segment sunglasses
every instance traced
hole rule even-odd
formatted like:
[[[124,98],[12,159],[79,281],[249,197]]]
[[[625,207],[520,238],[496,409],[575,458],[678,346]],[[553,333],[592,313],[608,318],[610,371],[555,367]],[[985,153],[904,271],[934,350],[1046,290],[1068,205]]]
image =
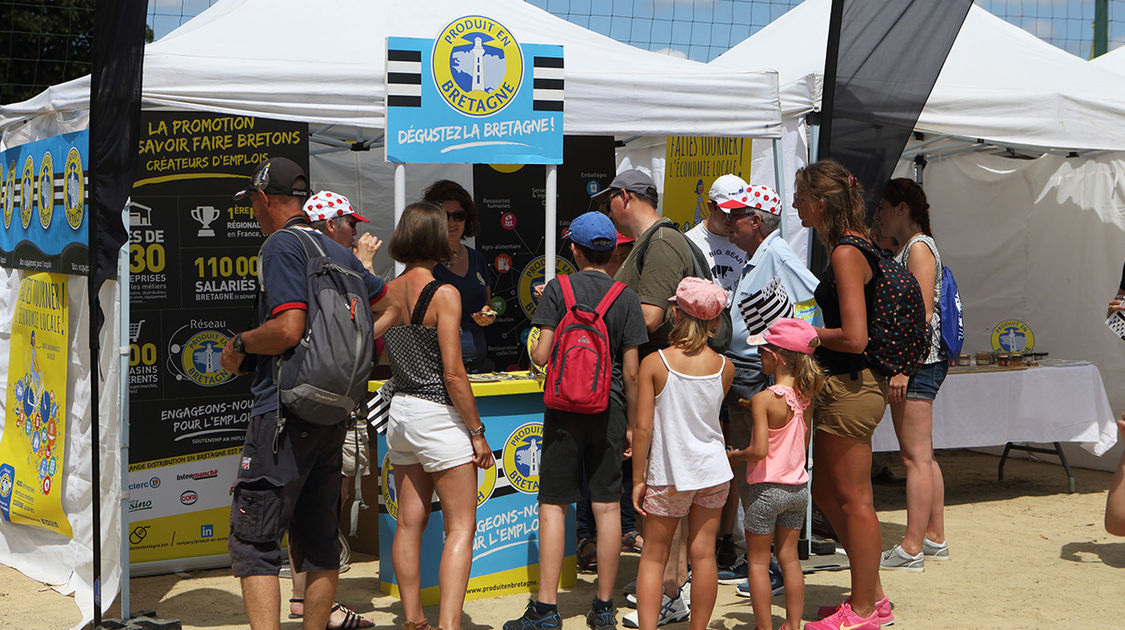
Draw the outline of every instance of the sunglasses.
[[[618,189],[613,193],[598,207],[600,212],[607,215],[611,214],[611,203],[616,198],[624,196],[624,190]]]
[[[449,221],[459,222],[463,222],[467,220],[467,212],[463,210],[459,210],[452,212],[447,212],[447,217]]]

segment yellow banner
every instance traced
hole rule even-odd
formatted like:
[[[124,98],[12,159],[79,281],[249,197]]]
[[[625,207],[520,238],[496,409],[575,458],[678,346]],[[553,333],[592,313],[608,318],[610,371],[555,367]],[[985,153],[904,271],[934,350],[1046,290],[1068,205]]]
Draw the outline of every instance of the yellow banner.
[[[229,535],[230,505],[223,507],[145,520],[130,520],[130,563],[140,563],[223,554],[227,553],[227,540]]]
[[[67,276],[61,274],[35,273],[22,275],[12,325],[4,430],[0,442],[0,516],[11,522],[29,524],[72,537],[72,531],[61,504],[61,472],[64,468],[68,351]]]
[[[708,192],[715,179],[724,174],[732,173],[749,182],[751,166],[751,140],[747,138],[680,136],[672,136],[667,139],[663,200],[663,215],[675,222],[683,232],[706,219],[709,213],[708,204]]]

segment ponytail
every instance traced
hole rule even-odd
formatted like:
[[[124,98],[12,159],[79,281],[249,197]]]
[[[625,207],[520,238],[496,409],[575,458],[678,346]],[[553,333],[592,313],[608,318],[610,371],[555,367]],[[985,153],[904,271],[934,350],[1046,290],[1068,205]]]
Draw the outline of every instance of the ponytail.
[[[791,369],[794,379],[794,389],[800,398],[809,402],[820,390],[827,378],[826,374],[812,355],[793,351],[770,344],[769,349],[777,353]]]

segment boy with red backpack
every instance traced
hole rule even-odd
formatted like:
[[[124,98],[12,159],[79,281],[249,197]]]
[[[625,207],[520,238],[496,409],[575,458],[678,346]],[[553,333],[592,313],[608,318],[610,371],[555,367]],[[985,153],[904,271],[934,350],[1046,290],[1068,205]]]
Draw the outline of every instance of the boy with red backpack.
[[[557,607],[557,593],[564,554],[565,518],[568,505],[581,499],[582,475],[587,475],[598,534],[598,591],[586,617],[587,625],[596,630],[616,628],[616,613],[612,598],[620,551],[621,461],[635,405],[639,359],[636,348],[648,339],[638,295],[606,273],[618,237],[611,219],[598,212],[587,212],[572,221],[567,237],[579,272],[551,280],[545,287],[531,325],[541,328],[538,343],[531,348],[532,360],[539,365],[546,364],[544,438],[540,466],[539,507],[539,591],[520,618],[505,622],[503,630],[542,630],[562,627]],[[621,361],[627,405],[623,410],[609,395],[612,362]]]

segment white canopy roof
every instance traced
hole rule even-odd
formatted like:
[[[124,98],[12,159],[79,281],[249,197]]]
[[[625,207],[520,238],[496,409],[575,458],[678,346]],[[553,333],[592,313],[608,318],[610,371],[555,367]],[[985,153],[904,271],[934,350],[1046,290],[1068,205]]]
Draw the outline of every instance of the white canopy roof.
[[[1091,63],[1100,68],[1113,71],[1121,74],[1125,74],[1125,45],[1093,59]]]
[[[564,45],[565,62],[565,132],[576,135],[685,135],[779,137],[780,123],[776,73],[712,66],[637,49],[558,18],[521,0],[491,0],[482,4],[457,0],[416,0],[409,2],[354,0],[223,0],[145,49],[143,106],[261,116],[370,129],[384,129],[384,77],[386,36],[435,37],[446,24],[461,16],[480,12],[504,24],[521,42]],[[67,113],[88,108],[89,76],[53,87],[23,103],[0,107],[0,131],[28,117],[53,112]]]
[[[973,4],[917,124],[917,131],[985,140],[996,143],[1058,149],[1125,149],[1125,80],[1045,42]],[[779,72],[783,112],[787,117],[819,109],[831,0],[807,0],[714,60],[710,65],[747,69],[773,69]]]

